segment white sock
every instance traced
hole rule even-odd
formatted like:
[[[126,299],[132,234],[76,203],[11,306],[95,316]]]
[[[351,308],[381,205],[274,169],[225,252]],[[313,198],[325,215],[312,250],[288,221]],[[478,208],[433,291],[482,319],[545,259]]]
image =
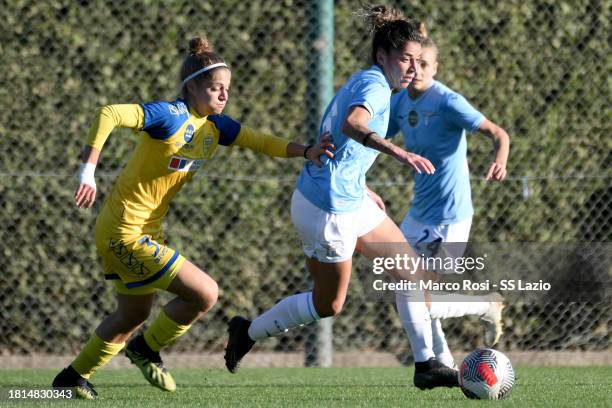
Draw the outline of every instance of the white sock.
[[[431,321],[424,297],[423,292],[413,291],[396,291],[396,303],[401,322],[409,339],[415,362],[424,362],[435,356],[433,351]]]
[[[254,340],[259,340],[286,332],[290,329],[307,324],[320,319],[315,309],[312,298],[312,291],[291,296],[284,299],[279,302],[270,309],[252,321],[248,331],[249,336]]]
[[[436,357],[436,359],[446,366],[450,368],[455,368],[455,364],[454,359],[446,341],[444,332],[442,328],[440,319],[432,319],[431,322],[432,333],[433,347],[433,351]]]
[[[460,317],[470,315],[482,316],[490,309],[490,302],[485,296],[479,296],[456,294],[430,294],[431,306],[429,311],[432,319],[443,319],[453,317]]]

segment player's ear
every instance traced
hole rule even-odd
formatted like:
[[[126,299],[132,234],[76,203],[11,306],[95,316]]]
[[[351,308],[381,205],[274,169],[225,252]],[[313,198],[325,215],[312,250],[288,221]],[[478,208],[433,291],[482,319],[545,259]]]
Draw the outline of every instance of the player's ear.
[[[437,73],[438,63],[436,60],[433,65],[433,75],[431,76],[435,76]]]
[[[195,82],[197,81],[191,80],[186,84],[187,92],[188,93],[195,94],[196,92],[196,87]]]
[[[378,48],[378,49],[376,52],[376,63],[381,66],[384,67],[384,66],[386,62],[387,53],[382,48]]]

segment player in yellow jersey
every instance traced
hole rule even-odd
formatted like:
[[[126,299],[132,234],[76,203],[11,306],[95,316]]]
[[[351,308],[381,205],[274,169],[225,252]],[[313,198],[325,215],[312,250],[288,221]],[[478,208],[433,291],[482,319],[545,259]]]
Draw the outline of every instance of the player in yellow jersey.
[[[77,395],[90,400],[98,395],[89,379],[94,372],[121,351],[126,342],[148,317],[157,291],[165,290],[177,296],[164,306],[156,320],[140,335],[131,340],[126,346],[126,356],[139,367],[146,379],[153,385],[167,391],[174,391],[176,387],[174,380],[163,364],[159,351],[185,333],[193,322],[204,315],[217,302],[218,284],[206,273],[183,257],[179,252],[165,245],[161,223],[168,210],[170,201],[205,161],[211,158],[219,145],[244,147],[275,157],[304,157],[318,164],[322,155],[333,157],[330,144],[305,146],[250,129],[222,113],[229,96],[231,73],[223,59],[214,53],[205,39],[198,37],[190,41],[190,54],[183,63],[181,70],[181,98],[171,102],[161,101],[141,104],[111,105],[103,107],[90,130],[79,175],[80,183],[75,194],[76,205],[80,208],[91,208],[96,196],[94,172],[102,148],[111,131],[118,127],[130,128],[139,132],[140,141],[109,195],[98,217],[95,229],[95,242],[103,263],[105,278],[113,281],[117,292],[117,310],[102,321],[74,361],[57,375],[53,382],[53,387],[75,387]]]

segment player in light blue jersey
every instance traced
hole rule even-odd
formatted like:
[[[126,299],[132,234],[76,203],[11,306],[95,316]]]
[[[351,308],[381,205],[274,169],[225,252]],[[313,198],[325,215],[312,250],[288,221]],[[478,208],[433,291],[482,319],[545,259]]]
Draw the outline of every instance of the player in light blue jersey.
[[[422,45],[421,68],[409,88],[393,96],[388,135],[393,136],[401,129],[406,149],[429,158],[436,168],[436,173],[430,176],[415,173],[414,191],[411,206],[400,227],[408,242],[414,247],[433,242],[454,242],[463,244],[449,246],[453,256],[462,257],[469,234],[473,212],[467,157],[466,131],[473,132],[478,131],[492,139],[494,148],[494,159],[486,174],[486,180],[502,181],[506,175],[506,165],[509,152],[509,137],[506,131],[491,121],[470,105],[464,97],[434,79],[438,65],[437,58],[438,50],[432,39],[426,37]],[[440,323],[441,318],[479,315],[485,324],[485,342],[492,347],[499,339],[502,332],[501,321],[502,299],[497,293],[489,296],[469,296],[453,295],[454,302],[448,302],[448,298],[431,295],[430,310],[434,351],[437,359],[449,367],[455,366]]]
[[[416,73],[421,50],[421,38],[416,24],[405,19],[399,11],[382,6],[376,6],[367,13],[373,25],[372,67],[354,74],[337,93],[324,113],[320,131],[322,135],[330,133],[335,150],[333,159],[325,160],[321,169],[306,165],[300,174],[292,200],[292,220],[298,231],[307,258],[306,263],[314,282],[314,290],[285,298],[251,322],[241,317],[234,317],[229,324],[229,339],[225,356],[227,369],[235,373],[240,361],[256,341],[283,333],[289,329],[340,313],[346,298],[351,272],[353,254],[356,248],[370,259],[378,257],[393,257],[395,253],[374,244],[383,242],[406,243],[400,230],[386,214],[380,197],[368,190],[365,183],[365,174],[380,152],[390,155],[404,165],[409,165],[426,177],[435,171],[427,159],[397,147],[384,138],[389,122],[391,90],[406,88]],[[429,314],[421,291],[396,291],[396,298],[399,314],[416,356],[415,385],[420,388],[431,388],[439,386],[457,386],[457,373],[437,361],[432,350]],[[397,270],[391,272],[395,278],[415,280],[421,276],[406,276]],[[408,256],[417,255],[405,245]]]

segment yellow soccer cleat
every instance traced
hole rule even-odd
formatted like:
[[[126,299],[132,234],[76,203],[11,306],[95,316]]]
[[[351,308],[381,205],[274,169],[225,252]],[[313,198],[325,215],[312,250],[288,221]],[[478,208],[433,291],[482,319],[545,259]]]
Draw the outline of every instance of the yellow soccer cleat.
[[[128,359],[139,368],[146,380],[152,385],[165,391],[172,392],[176,390],[176,384],[173,378],[164,365],[159,353],[151,350],[144,340],[144,338],[141,334],[129,342],[126,348],[125,353]]]

